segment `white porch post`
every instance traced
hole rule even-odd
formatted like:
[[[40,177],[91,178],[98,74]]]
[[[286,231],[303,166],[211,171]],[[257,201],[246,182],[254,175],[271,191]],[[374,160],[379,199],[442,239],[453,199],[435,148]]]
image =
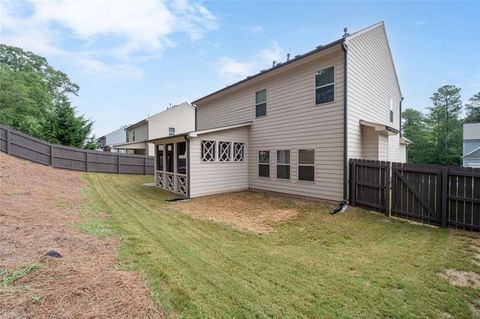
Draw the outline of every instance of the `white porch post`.
[[[166,173],[165,175],[166,167],[166,157],[167,148],[166,143],[163,143],[162,147],[163,149],[163,162],[162,179],[163,179],[162,182],[164,183],[162,183],[164,190],[166,187]]]

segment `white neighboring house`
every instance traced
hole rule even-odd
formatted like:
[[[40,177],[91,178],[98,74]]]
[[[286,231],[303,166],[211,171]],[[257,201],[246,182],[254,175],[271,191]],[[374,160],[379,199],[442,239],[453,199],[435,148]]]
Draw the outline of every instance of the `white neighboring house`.
[[[293,58],[201,98],[192,103],[196,108],[196,131],[163,138],[149,140],[157,146],[155,186],[189,197],[193,197],[252,188],[337,201],[347,197],[348,158],[359,158],[405,162],[408,141],[401,137],[401,104],[403,100],[383,21],[353,34],[346,34],[341,38],[307,53]]]
[[[463,166],[468,167],[473,167],[480,168],[480,123],[463,124]]]
[[[112,145],[121,143],[125,143],[126,141],[125,128],[128,126],[122,126],[122,127],[109,133],[104,135],[97,139],[98,144],[100,149],[107,152],[113,152],[114,150],[112,147]]]
[[[170,107],[163,111],[149,117],[129,126],[124,129],[124,135],[126,138],[124,142],[113,145],[113,149],[124,151],[128,153],[153,156],[154,154],[154,148],[153,144],[146,142],[150,139],[159,138],[192,131],[195,129],[195,109],[188,101],[183,103]]]

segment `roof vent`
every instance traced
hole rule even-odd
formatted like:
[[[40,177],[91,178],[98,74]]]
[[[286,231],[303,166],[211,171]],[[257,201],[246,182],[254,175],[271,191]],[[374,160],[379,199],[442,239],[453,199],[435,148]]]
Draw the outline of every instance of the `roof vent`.
[[[287,61],[291,60],[290,59],[290,53],[287,53]]]
[[[275,67],[276,63],[275,59],[273,62],[272,60],[272,67]]]
[[[319,49],[323,47],[323,45],[319,45],[315,48],[318,49]]]
[[[296,56],[295,54],[295,59],[300,57],[302,55],[298,54]]]
[[[345,27],[343,30],[344,32],[343,38],[345,38],[350,35],[348,32],[348,28]]]

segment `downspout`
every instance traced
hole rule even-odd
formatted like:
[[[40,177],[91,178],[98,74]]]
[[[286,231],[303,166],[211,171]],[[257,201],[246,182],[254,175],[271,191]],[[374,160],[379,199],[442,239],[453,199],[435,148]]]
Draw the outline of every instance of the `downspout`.
[[[402,106],[404,98],[405,97],[401,97],[400,99],[399,108],[399,123],[400,139],[402,136]]]
[[[186,145],[187,155],[187,191],[186,198],[189,199],[190,197],[190,186],[191,182],[190,177],[190,159],[191,155],[190,146],[190,140],[188,134],[185,134]],[[196,112],[195,113],[196,115]]]
[[[342,45],[342,49],[344,52],[344,114],[343,121],[344,139],[343,143],[344,147],[343,158],[344,156],[343,163],[344,166],[343,171],[343,197],[345,201],[348,201],[348,112],[347,89],[347,77],[348,55],[348,46],[344,39]]]

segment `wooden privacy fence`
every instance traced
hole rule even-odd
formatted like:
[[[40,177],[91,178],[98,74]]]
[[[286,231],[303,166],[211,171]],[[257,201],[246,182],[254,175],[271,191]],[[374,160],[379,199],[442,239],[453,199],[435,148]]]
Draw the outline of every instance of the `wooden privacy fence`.
[[[443,227],[452,227],[480,231],[480,169],[474,168],[457,167],[434,165],[421,165],[352,159],[349,162],[350,174],[349,178],[350,192],[349,198],[351,206],[361,206],[390,215],[418,221]]]
[[[30,136],[6,126],[0,124],[0,151],[25,159],[38,163],[58,168],[90,172],[100,172],[115,173],[136,174],[153,175],[154,171],[154,158],[149,156],[132,155],[88,150],[52,144]]]

